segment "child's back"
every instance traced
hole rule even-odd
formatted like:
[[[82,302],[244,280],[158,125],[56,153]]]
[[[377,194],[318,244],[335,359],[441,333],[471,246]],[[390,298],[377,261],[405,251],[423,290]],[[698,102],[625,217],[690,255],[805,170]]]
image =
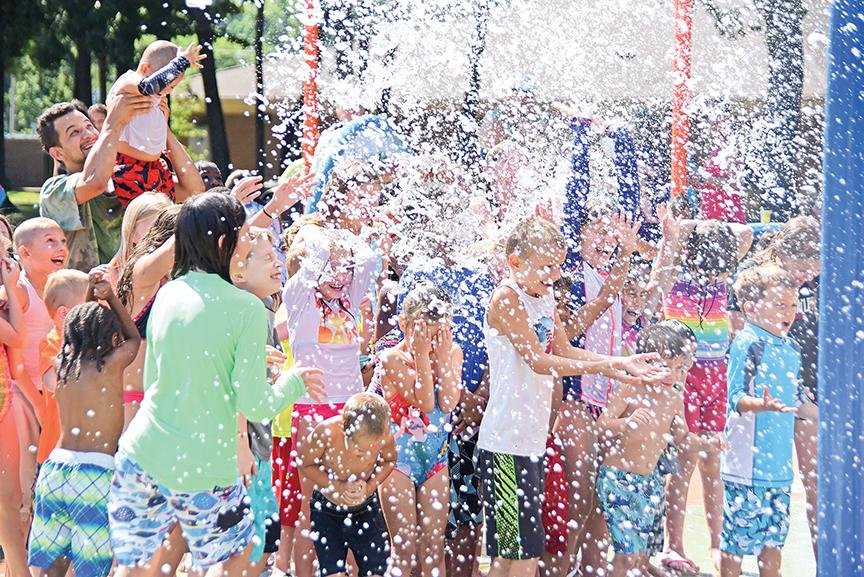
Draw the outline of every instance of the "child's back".
[[[56,392],[61,428],[59,443],[42,466],[35,489],[34,516],[28,547],[30,570],[44,574],[48,569],[64,575],[71,561],[78,576],[106,577],[111,569],[113,556],[108,533],[108,497],[114,472],[114,455],[123,425],[122,390],[122,371],[135,357],[140,341],[135,325],[105,280],[99,275],[91,288],[93,297],[107,299],[112,311],[95,301],[76,306],[68,314],[64,329],[64,342],[59,361]]]

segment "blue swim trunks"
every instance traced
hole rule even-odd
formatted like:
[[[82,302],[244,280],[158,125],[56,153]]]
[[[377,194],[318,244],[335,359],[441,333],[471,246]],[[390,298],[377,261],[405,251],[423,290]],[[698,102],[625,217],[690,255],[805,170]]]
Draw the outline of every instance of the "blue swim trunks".
[[[149,561],[156,549],[168,535],[175,522],[179,524],[196,568],[206,569],[244,551],[251,541],[253,534],[253,517],[248,504],[245,487],[239,481],[228,487],[216,487],[211,491],[175,492],[160,484],[147,473],[133,460],[121,452],[115,458],[116,469],[110,491],[108,507],[111,540],[118,566],[140,566]]]
[[[259,562],[264,553],[273,553],[277,551],[281,528],[279,520],[278,506],[272,484],[272,471],[271,462],[256,458],[257,472],[250,480],[248,491],[251,509],[254,519],[253,551],[249,560],[253,563]]]
[[[733,555],[758,555],[763,548],[782,548],[789,531],[789,514],[791,498],[791,487],[771,487],[749,486],[726,481],[724,491],[724,516],[720,547],[723,552]]]
[[[106,577],[111,570],[113,557],[108,528],[108,497],[113,475],[114,461],[112,456],[101,453],[79,452],[55,448],[40,469],[34,496],[34,516],[28,542],[28,565],[48,570],[59,556],[71,559],[76,577]]]
[[[623,554],[649,553],[652,544],[656,539],[653,535],[656,530],[658,517],[662,517],[662,508],[664,493],[662,479],[656,469],[649,475],[641,475],[606,466],[600,466],[596,483],[598,496],[611,537],[614,551]]]

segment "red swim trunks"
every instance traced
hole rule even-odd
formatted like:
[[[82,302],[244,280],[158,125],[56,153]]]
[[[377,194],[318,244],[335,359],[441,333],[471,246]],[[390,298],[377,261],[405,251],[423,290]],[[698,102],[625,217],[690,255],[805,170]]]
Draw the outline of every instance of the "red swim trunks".
[[[687,376],[684,393],[685,409],[685,415],[689,430],[693,433],[714,433],[723,431],[726,423],[727,388],[727,369],[725,361],[716,361],[708,363],[694,363]]]
[[[272,480],[278,503],[281,525],[287,527],[297,527],[302,503],[302,495],[300,479],[296,463],[295,439],[298,434],[297,424],[302,420],[307,422],[306,432],[311,432],[311,428],[325,420],[341,414],[344,403],[330,405],[326,404],[295,404],[292,414],[292,438],[286,438],[274,437],[272,455]]]
[[[542,521],[545,533],[545,551],[551,554],[562,555],[566,554],[569,535],[568,522],[568,510],[569,506],[568,483],[560,448],[553,437],[549,436],[547,440],[547,446],[545,458],[545,476],[544,499],[542,514]]]
[[[175,196],[175,185],[172,172],[171,172],[165,159],[161,158],[152,162],[141,161],[121,153],[117,153],[112,179],[114,183],[116,196],[124,207],[135,198],[146,192],[159,192],[174,200]]]

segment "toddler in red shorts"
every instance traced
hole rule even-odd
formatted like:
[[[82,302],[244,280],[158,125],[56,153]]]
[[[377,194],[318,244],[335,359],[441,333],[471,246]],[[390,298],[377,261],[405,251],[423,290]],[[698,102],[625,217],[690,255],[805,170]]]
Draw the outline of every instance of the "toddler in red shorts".
[[[153,191],[162,193],[173,199],[175,188],[174,177],[162,153],[166,150],[168,133],[167,107],[163,107],[164,100],[182,80],[186,69],[193,67],[199,68],[205,56],[200,54],[201,46],[191,45],[181,52],[176,44],[158,39],[146,48],[136,70],[130,70],[120,76],[109,92],[109,98],[121,92],[141,93],[152,97],[153,105],[149,111],[133,118],[122,131],[118,145],[118,152],[112,177],[117,197],[124,207],[135,198],[145,192]]]

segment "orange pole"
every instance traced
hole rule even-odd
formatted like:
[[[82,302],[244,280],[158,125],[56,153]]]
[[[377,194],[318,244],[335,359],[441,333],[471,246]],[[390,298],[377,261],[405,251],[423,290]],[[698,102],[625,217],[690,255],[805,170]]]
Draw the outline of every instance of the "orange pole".
[[[306,0],[306,15],[307,21],[304,27],[304,56],[308,69],[303,92],[303,106],[304,118],[301,145],[302,154],[307,171],[310,167],[318,140],[318,124],[319,120],[318,105],[318,93],[317,82],[319,66],[318,32],[317,13],[315,0]]]
[[[675,39],[673,67],[674,71],[672,102],[671,180],[672,188],[671,193],[674,198],[686,190],[688,166],[687,159],[687,144],[689,140],[689,118],[687,110],[690,102],[689,84],[691,77],[692,35],[692,22],[693,0],[674,0],[674,35]]]

